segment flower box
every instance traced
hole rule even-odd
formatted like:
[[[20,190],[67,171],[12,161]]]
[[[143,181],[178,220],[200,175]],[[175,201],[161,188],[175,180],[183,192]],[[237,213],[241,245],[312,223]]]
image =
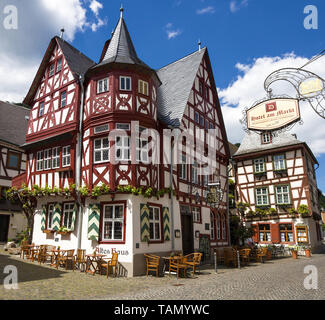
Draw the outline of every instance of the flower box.
[[[57,231],[57,234],[63,235],[67,235],[71,233],[73,231]]]
[[[43,233],[47,234],[54,233],[54,231],[52,230],[43,230]]]

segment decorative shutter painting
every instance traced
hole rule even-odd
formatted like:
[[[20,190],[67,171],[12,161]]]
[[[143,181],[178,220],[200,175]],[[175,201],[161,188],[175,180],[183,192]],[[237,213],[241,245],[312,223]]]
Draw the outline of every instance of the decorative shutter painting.
[[[74,231],[76,218],[78,209],[78,207],[76,203],[74,205],[72,218],[70,231]]]
[[[149,216],[149,208],[147,204],[140,204],[140,219],[141,237],[141,242],[146,242],[148,238],[149,239],[150,239],[150,235]]]
[[[89,207],[88,229],[88,239],[91,240],[98,241],[99,239],[99,234],[100,214],[100,204],[90,204]]]
[[[52,230],[57,231],[59,230],[61,223],[61,219],[62,205],[60,203],[56,203],[54,207],[54,211],[52,219]]]
[[[169,241],[170,239],[170,220],[169,209],[168,207],[164,207],[162,208],[163,212],[163,225],[164,239],[165,241]]]
[[[46,226],[46,217],[47,209],[46,205],[43,205],[42,207],[41,222],[41,229],[42,231],[45,230]]]

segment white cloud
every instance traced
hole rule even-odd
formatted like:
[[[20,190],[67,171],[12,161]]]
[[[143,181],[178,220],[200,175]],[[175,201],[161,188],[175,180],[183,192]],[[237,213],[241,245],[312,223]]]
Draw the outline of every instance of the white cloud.
[[[210,13],[211,14],[215,12],[215,8],[213,6],[210,6],[203,8],[196,11],[197,14],[201,15]]]
[[[248,4],[248,0],[236,1],[238,0],[232,0],[230,3],[230,11],[233,13],[238,11],[243,7],[247,6]]]
[[[167,35],[167,36],[169,40],[175,38],[181,34],[183,32],[179,29],[171,29],[173,28],[173,24],[171,23],[167,23],[167,25],[165,27]]]
[[[21,102],[27,93],[47,47],[51,38],[56,35],[60,35],[60,29],[64,27],[65,31],[63,38],[71,42],[73,41],[77,32],[83,32],[87,30],[96,31],[107,22],[99,16],[99,11],[103,6],[99,1],[91,0],[30,0],[26,1],[16,0],[1,0],[0,9],[1,13],[4,6],[8,4],[17,6],[18,12],[18,30],[6,30],[0,26],[0,56],[2,62],[0,68],[0,100],[6,100],[16,102]],[[18,80],[12,83],[14,78]]]
[[[102,4],[99,2],[95,0],[92,0],[90,5],[89,6],[93,13],[94,13],[97,17],[99,13],[99,9],[102,9],[103,8],[103,4]]]
[[[255,59],[251,64],[236,63],[236,68],[238,71],[238,77],[227,88],[219,89],[219,97],[221,101],[223,114],[229,141],[234,143],[241,142],[244,135],[244,132],[239,120],[243,118],[243,112],[246,107],[251,107],[256,101],[266,97],[266,93],[264,89],[264,81],[268,75],[280,68],[294,67],[292,68],[300,67],[308,61],[307,58],[296,56],[293,52],[279,57],[264,57]],[[297,134],[299,140],[307,142],[316,156],[325,153],[325,131],[320,128],[324,128],[325,120],[315,113],[307,102],[300,103],[301,111],[301,116],[304,123],[303,125],[296,124],[290,132]],[[296,97],[296,93],[291,85],[283,81],[278,81],[272,85],[273,94],[277,95],[288,94],[289,96]],[[315,73],[324,78],[325,78],[325,72],[324,57],[309,65],[305,69]]]

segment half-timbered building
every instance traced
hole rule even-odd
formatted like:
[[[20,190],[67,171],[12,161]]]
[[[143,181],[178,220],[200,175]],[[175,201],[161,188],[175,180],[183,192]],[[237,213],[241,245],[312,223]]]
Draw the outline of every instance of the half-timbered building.
[[[235,164],[237,201],[248,204],[244,220],[247,226],[255,226],[254,242],[263,245],[274,244],[287,246],[294,245],[309,245],[315,250],[321,244],[320,221],[320,211],[317,193],[317,184],[315,172],[315,167],[318,163],[311,150],[305,142],[300,142],[294,134],[286,133],[273,134],[266,132],[262,134],[251,132],[245,136],[238,150],[233,157]]]
[[[229,246],[229,234],[227,204],[227,170],[229,151],[222,115],[207,49],[203,48],[181,59],[158,70],[152,69],[138,57],[123,17],[123,10],[111,39],[105,43],[98,63],[93,62],[61,38],[53,37],[25,101],[32,107],[26,138],[27,162],[26,182],[28,186],[67,188],[74,184],[91,192],[102,186],[108,194],[93,194],[82,199],[78,196],[63,196],[59,194],[39,199],[34,225],[33,241],[37,244],[48,244],[59,245],[63,248],[84,248],[91,254],[94,250],[109,255],[116,250],[119,254],[119,261],[130,277],[144,272],[144,253],[154,253],[161,256],[174,251],[192,252],[197,249],[203,252],[205,259],[209,259],[212,247]],[[215,167],[203,175],[198,161],[190,162],[182,147],[188,145],[185,139],[192,140],[191,150],[198,148],[199,131],[204,153],[208,148],[208,131],[213,129],[216,146],[214,153]],[[213,209],[207,202],[207,183],[217,181],[220,188],[220,199]],[[173,128],[174,138],[164,139],[164,131]],[[148,197],[148,190],[155,192],[155,197]],[[177,148],[177,136],[183,142]],[[62,226],[69,232],[60,232]]]
[[[26,169],[26,155],[20,146],[25,142],[25,137],[27,126],[27,117],[29,116],[30,110],[24,107],[0,101],[0,179],[0,242],[5,242],[9,239],[15,239],[18,232],[23,231],[27,225],[26,219],[22,212],[21,207],[12,203],[6,199],[6,190],[11,187],[13,178],[19,179],[19,177],[23,176]]]

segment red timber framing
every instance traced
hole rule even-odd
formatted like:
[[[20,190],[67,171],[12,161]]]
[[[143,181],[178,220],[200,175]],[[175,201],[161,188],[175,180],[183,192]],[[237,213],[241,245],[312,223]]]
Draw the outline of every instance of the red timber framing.
[[[304,144],[296,144],[296,145],[278,148],[244,155],[234,156],[236,164],[236,193],[238,197],[237,201],[244,202],[249,204],[248,210],[256,210],[255,190],[258,188],[267,188],[269,201],[267,207],[272,207],[276,209],[279,216],[273,219],[291,218],[287,210],[293,207],[296,209],[302,204],[307,204],[311,212],[315,212],[316,207],[312,205],[310,190],[311,184],[317,191],[316,181],[311,179],[307,172],[306,159],[306,155],[309,155],[309,151]],[[289,186],[290,203],[285,208],[278,204],[276,198],[276,186]],[[284,170],[276,172],[273,160],[275,155],[284,155],[286,165]],[[265,171],[262,175],[254,174],[254,159],[264,158]],[[246,217],[247,222],[255,219]]]
[[[24,155],[23,157],[23,152],[15,146],[11,146],[8,144],[4,144],[6,145],[0,145],[0,180],[4,180],[9,181],[13,178],[24,173],[25,171],[26,170],[22,169],[26,167],[26,160]],[[13,156],[17,158],[17,166],[14,167],[10,165],[10,157]]]

